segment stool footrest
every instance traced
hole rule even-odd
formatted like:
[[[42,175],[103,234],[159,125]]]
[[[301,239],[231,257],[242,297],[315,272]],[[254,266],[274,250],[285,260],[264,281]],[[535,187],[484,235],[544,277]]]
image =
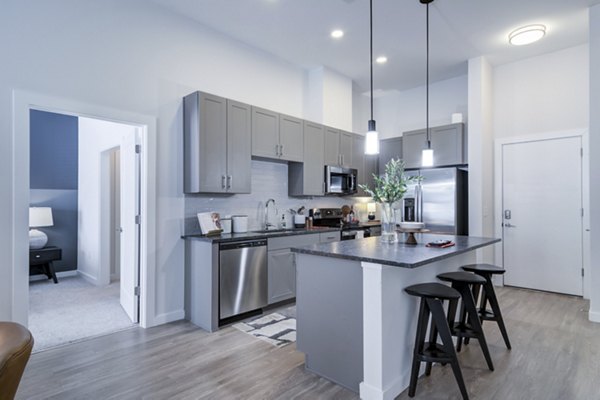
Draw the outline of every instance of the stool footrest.
[[[457,337],[461,337],[474,338],[478,337],[478,333],[468,324],[463,324],[459,322],[457,322],[453,324],[452,329],[452,335]]]
[[[485,320],[495,321],[497,320],[497,316],[491,311],[487,310],[482,310],[480,309],[478,313],[480,318],[480,319]]]
[[[450,354],[446,352],[441,344],[437,343],[425,342],[424,347],[422,353],[418,354],[420,361],[425,362],[449,362],[453,359]]]

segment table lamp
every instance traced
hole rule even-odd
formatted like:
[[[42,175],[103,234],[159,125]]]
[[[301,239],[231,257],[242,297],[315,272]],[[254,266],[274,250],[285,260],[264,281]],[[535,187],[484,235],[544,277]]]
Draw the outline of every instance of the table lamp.
[[[371,221],[375,219],[376,205],[376,203],[372,203],[372,202],[367,204],[368,218],[369,221]]]
[[[29,228],[48,227],[53,226],[52,208],[48,207],[29,207]],[[30,249],[41,249],[48,243],[48,236],[43,232],[36,229],[30,229],[29,234]]]

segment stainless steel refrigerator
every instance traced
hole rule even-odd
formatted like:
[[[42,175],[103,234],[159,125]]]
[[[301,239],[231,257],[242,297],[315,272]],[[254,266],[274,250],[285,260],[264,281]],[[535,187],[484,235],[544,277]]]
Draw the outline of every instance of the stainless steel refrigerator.
[[[450,168],[436,168],[407,171],[406,174],[421,176],[421,184],[409,186],[403,203],[402,214],[402,221],[411,221],[424,222],[427,229],[434,233],[444,233],[458,235],[468,235],[468,172],[461,168],[454,167]]]

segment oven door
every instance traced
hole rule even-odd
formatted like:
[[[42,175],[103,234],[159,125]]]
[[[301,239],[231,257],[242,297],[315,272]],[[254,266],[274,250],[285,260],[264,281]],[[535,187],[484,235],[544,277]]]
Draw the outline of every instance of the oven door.
[[[325,166],[326,188],[326,194],[355,194],[357,191],[357,170],[348,168],[343,168],[335,166]]]

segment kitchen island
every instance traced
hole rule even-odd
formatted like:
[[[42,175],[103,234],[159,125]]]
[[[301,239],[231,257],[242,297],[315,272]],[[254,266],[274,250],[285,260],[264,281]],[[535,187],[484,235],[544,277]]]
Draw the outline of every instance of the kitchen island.
[[[378,238],[373,238],[292,248],[296,255],[297,289],[297,349],[305,354],[305,368],[359,393],[362,399],[392,399],[408,387],[419,300],[406,294],[403,288],[417,283],[437,281],[437,274],[457,270],[463,265],[475,262],[475,250],[499,242],[499,239],[458,236],[417,234],[419,245],[407,245],[403,243],[385,244]],[[425,243],[440,239],[449,239],[455,242],[455,246],[443,249],[426,247]]]

